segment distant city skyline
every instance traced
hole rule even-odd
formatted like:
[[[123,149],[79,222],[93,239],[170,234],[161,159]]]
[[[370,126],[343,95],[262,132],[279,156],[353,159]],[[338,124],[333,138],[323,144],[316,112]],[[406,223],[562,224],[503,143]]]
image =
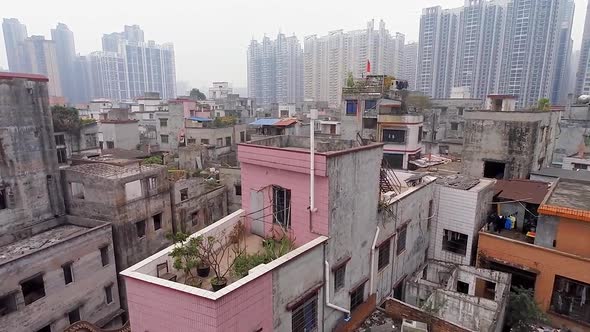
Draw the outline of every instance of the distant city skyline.
[[[101,48],[102,35],[119,30],[121,26],[139,24],[150,39],[174,43],[176,58],[177,80],[189,82],[190,87],[206,87],[213,81],[229,81],[235,87],[247,87],[246,51],[251,40],[274,36],[280,31],[289,37],[295,34],[301,42],[307,34],[324,35],[333,30],[353,30],[363,26],[371,19],[383,19],[392,33],[399,32],[405,34],[407,43],[418,40],[420,14],[423,8],[439,5],[447,9],[463,5],[464,0],[426,0],[400,3],[388,1],[379,1],[371,5],[370,9],[363,10],[355,3],[314,2],[305,0],[291,3],[269,3],[258,1],[243,3],[239,1],[199,3],[182,3],[182,10],[162,10],[162,6],[137,6],[136,2],[118,2],[106,0],[103,5],[92,9],[92,15],[88,15],[87,8],[72,6],[64,1],[47,2],[35,1],[24,3],[13,3],[3,8],[3,17],[16,17],[29,28],[29,35],[44,35],[49,38],[51,29],[58,23],[65,23],[74,34],[77,51],[84,56]],[[586,4],[584,0],[575,0],[576,8],[573,31],[574,51],[580,48]],[[202,15],[195,19],[195,13],[224,11],[223,20]],[[0,66],[6,69],[8,66],[4,49],[0,47]],[[254,19],[264,15],[264,20]],[[175,4],[171,4],[169,9],[174,9]],[[113,13],[113,8],[119,9]]]

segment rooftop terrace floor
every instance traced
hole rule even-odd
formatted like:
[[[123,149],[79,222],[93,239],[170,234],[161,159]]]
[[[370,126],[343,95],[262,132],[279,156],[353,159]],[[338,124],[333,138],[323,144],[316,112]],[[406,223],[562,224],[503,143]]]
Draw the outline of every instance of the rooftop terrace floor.
[[[547,202],[548,205],[560,206],[580,210],[590,210],[590,182],[578,181],[575,182],[571,181],[559,181],[556,187]]]

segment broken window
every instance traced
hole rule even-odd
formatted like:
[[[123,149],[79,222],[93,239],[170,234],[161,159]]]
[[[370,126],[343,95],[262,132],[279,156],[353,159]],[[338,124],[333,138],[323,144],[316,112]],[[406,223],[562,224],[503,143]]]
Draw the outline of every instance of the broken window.
[[[406,243],[407,225],[402,226],[398,231],[397,236],[397,240],[396,255],[400,255],[406,248]]]
[[[45,293],[43,275],[39,274],[20,283],[24,299],[25,305],[28,305],[44,297]]]
[[[64,282],[66,285],[73,282],[73,278],[72,263],[70,262],[63,265],[62,268],[64,276]]]
[[[468,294],[469,292],[469,284],[465,282],[461,281],[457,281],[457,285],[456,288],[457,292],[465,294]]]
[[[551,301],[550,310],[558,314],[566,316],[573,320],[586,323],[590,323],[590,315],[588,314],[590,311],[590,284],[557,275],[556,274],[555,278]]]
[[[160,127],[167,127],[168,119],[162,118],[163,119],[159,119]]]
[[[385,142],[396,143],[401,144],[405,143],[406,137],[406,132],[405,130],[397,129],[383,129],[382,134],[382,141]]]
[[[161,228],[162,214],[163,213],[160,213],[153,216],[153,220],[154,230],[159,230]]]
[[[291,190],[287,189],[277,186],[273,186],[273,223],[275,223],[288,228],[291,226],[291,219],[290,221],[291,213],[291,204],[290,200],[291,196]]]
[[[452,252],[461,255],[465,256],[467,249],[468,235],[444,229],[442,249],[446,251]]]
[[[317,293],[314,296],[307,300],[297,307],[293,309],[292,314],[292,327],[291,331],[296,332],[316,331],[318,327],[318,314]]]
[[[359,305],[363,303],[364,299],[364,291],[365,285],[364,283],[358,287],[351,292],[350,297],[350,311],[352,311],[358,307]]]
[[[15,293],[11,293],[0,297],[0,317],[1,317],[17,310],[16,299],[16,295]]]
[[[334,270],[334,292],[338,291],[344,287],[345,280],[346,264],[343,264],[343,265],[339,267]]]
[[[108,265],[109,263],[109,259],[108,246],[100,247],[101,261],[103,267]]]
[[[388,239],[378,247],[378,268],[379,272],[381,270],[389,264],[390,260],[390,240]]]
[[[189,200],[188,199],[188,188],[184,188],[186,189],[181,189],[180,192],[180,197],[181,201]]]
[[[79,308],[75,308],[75,309],[71,311],[68,313],[69,323],[72,324],[78,321],[80,321],[80,312]]]
[[[63,164],[67,162],[67,149],[65,148],[57,148],[57,154],[58,164]]]
[[[105,290],[106,304],[109,304],[113,302],[113,297],[112,290],[113,286],[112,284],[107,286],[103,289]]]
[[[144,237],[146,232],[146,224],[145,220],[142,220],[135,223],[137,237],[140,238]]]
[[[168,144],[169,142],[169,135],[160,135],[162,145],[163,144]]]
[[[71,182],[70,185],[71,194],[73,198],[80,199],[85,199],[84,185],[82,183],[76,182]]]
[[[225,138],[225,145],[227,146],[231,146],[232,142],[231,137],[230,138],[229,136]]]
[[[125,190],[126,200],[129,201],[142,197],[142,193],[141,182],[140,180],[136,180],[131,182],[125,183]]]

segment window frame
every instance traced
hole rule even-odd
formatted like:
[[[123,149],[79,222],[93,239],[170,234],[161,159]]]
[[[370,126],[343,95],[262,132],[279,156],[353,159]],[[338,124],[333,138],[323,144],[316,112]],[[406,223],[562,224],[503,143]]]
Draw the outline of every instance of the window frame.
[[[577,313],[572,314],[572,310],[568,310],[568,314],[559,309],[561,308],[556,308],[557,302],[558,301],[556,291],[559,282],[567,282],[568,284],[565,296],[566,295],[572,295],[572,292],[577,294],[568,297],[566,296],[562,299],[563,307],[572,308],[572,309],[585,307],[586,311],[590,305],[587,299],[590,294],[590,284],[570,278],[556,274],[554,280],[548,311],[566,319],[590,326],[590,320],[584,320],[581,318],[577,317]],[[581,296],[577,297],[578,288],[583,286],[583,289],[586,293],[586,301],[584,305],[581,305]],[[569,305],[565,304],[569,302]],[[582,311],[585,309],[579,309]]]
[[[109,249],[109,245],[105,245],[99,248],[101,259],[102,268],[103,267],[105,267],[109,265],[110,264]],[[105,262],[106,260],[106,264]]]
[[[75,281],[74,277],[73,266],[73,262],[67,262],[61,266],[64,278],[64,284],[67,285],[72,283]],[[68,277],[68,273],[66,272],[69,272],[69,278]]]
[[[350,292],[350,310],[351,312],[360,306],[365,301],[364,296],[365,298],[365,286],[366,282],[363,282],[362,284],[358,286]],[[360,293],[360,297],[359,299],[359,295]]]
[[[167,128],[168,126],[168,118],[159,118],[159,122],[160,128]]]
[[[296,332],[310,332],[318,330],[318,325],[319,321],[318,316],[318,295],[316,292],[315,294],[296,307],[291,310],[291,331]],[[308,316],[312,320],[307,321]],[[311,314],[310,316],[306,315]]]
[[[161,134],[160,136],[160,140],[162,144],[169,144],[169,135]]]
[[[24,300],[24,302],[25,306],[26,306],[30,305],[43,298],[47,296],[45,289],[45,281],[42,273],[38,273],[38,274],[32,276],[28,278],[21,280],[19,283]],[[24,284],[31,282],[36,279],[40,278],[43,285],[43,293],[42,295],[31,300],[29,296],[29,301],[27,301],[27,298],[25,294],[25,288]]]
[[[114,284],[110,284],[104,287],[105,295],[105,303],[108,305],[113,303],[114,302],[113,291],[112,293],[113,285]],[[109,299],[110,296],[110,301]]]
[[[345,115],[348,116],[356,116],[358,112],[358,100],[346,100],[345,107]],[[354,105],[354,107],[349,107],[349,105]],[[351,110],[354,108],[354,111]]]
[[[185,201],[189,199],[188,190],[188,188],[182,188],[184,189],[180,189],[180,198],[181,202]]]
[[[80,307],[77,307],[72,310],[68,312],[68,319],[70,323],[70,325],[76,322],[81,320],[81,318]]]
[[[398,256],[404,252],[406,251],[406,244],[407,236],[408,222],[397,230],[396,239],[396,256]],[[400,238],[402,233],[403,235],[403,243]]]
[[[383,128],[381,134],[381,138],[382,142],[392,144],[405,144],[407,140],[408,131],[404,129],[396,128]],[[395,137],[396,137],[393,131],[398,132],[403,132],[403,137],[401,140],[397,139],[396,141]],[[386,139],[386,132],[393,132],[389,135],[393,134],[394,139]]]
[[[291,190],[277,185],[273,185],[272,188],[273,192],[272,195],[273,199],[272,204],[272,213],[273,223],[285,228],[291,228]],[[281,206],[278,201],[280,194],[283,198],[284,206]]]
[[[161,212],[152,216],[154,231],[158,231],[158,230],[162,229],[162,217],[163,213]],[[155,226],[157,225],[158,227]]]
[[[378,246],[378,259],[377,257],[378,263],[377,265],[379,273],[381,271],[390,264],[391,250],[391,238],[389,238],[384,241]]]
[[[144,219],[137,221],[134,223],[137,237],[138,238],[140,239],[146,237],[146,220]]]
[[[448,252],[456,254],[461,256],[466,257],[467,252],[468,250],[469,236],[470,235],[447,229],[443,229],[442,250]],[[449,245],[451,244],[454,246],[461,243],[456,243],[456,241],[461,239],[453,240],[454,239],[449,240],[449,236],[454,236],[452,235],[457,234],[460,236],[464,236],[465,238],[464,248],[462,250],[461,248],[457,249],[449,250],[451,249]]]
[[[345,263],[340,266],[336,267],[333,271],[334,285],[334,291],[335,293],[339,291],[344,288],[345,284],[346,270],[346,263]]]

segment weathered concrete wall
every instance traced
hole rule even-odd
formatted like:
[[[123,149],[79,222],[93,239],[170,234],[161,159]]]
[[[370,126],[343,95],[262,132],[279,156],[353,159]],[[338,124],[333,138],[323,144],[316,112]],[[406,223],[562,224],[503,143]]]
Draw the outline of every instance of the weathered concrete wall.
[[[573,105],[567,107],[559,122],[559,128],[556,137],[553,159],[553,164],[560,165],[562,162],[563,158],[578,152],[579,145],[585,142],[586,147],[590,145],[588,141],[588,133],[586,128],[590,128],[590,120],[588,106],[586,105]]]
[[[0,285],[0,296],[14,292],[16,297],[17,311],[0,317],[0,332],[24,332],[35,331],[50,324],[52,331],[61,331],[69,325],[68,312],[80,307],[80,319],[95,323],[101,321],[106,324],[120,309],[114,253],[110,224],[100,224],[81,233],[76,233],[63,241],[5,263],[0,264],[0,274],[2,278]],[[26,306],[21,288],[20,282],[40,273],[43,275],[45,293],[44,297]],[[73,282],[65,285],[62,266],[67,263],[72,263]],[[109,264],[103,267],[102,264],[100,248],[108,245]],[[107,304],[104,288],[112,284],[112,303]],[[69,222],[87,225],[93,224],[73,217],[68,217]]]
[[[248,125],[243,124],[239,124],[230,127],[218,128],[197,128],[187,125],[185,126],[186,136],[186,141],[195,139],[195,144],[199,144],[203,143],[203,140],[208,140],[208,144],[218,146],[227,146],[226,140],[229,136],[231,139],[231,146],[235,147],[236,144],[241,142],[241,132],[244,132],[244,137]]]
[[[131,150],[136,150],[138,145],[140,142],[139,126],[137,121],[129,120],[122,120],[124,121],[102,122],[100,124],[100,132],[102,133],[103,141],[103,148],[109,148],[107,144],[108,140],[114,142],[114,147],[117,148]]]
[[[7,208],[0,210],[0,245],[11,242],[17,238],[31,236],[30,226],[64,213],[63,198],[60,186],[59,174],[51,114],[48,100],[47,83],[16,78],[12,79],[1,78],[0,83],[0,190],[4,191]]]
[[[427,322],[429,326],[429,331],[444,332],[471,332],[471,331],[452,323],[436,317],[416,307],[394,299],[389,299],[384,303],[385,311],[389,316],[399,320],[404,319],[413,320],[411,321]]]
[[[474,110],[481,109],[483,105],[482,101],[478,99],[432,99],[431,102],[432,105],[430,109],[424,111],[424,125],[423,129],[425,141],[435,142],[446,139],[462,139],[464,135],[464,121],[463,112],[467,110]],[[453,129],[453,124],[456,124],[457,129]],[[439,153],[434,151],[432,153]]]
[[[170,103],[169,106],[168,111],[164,112],[157,112],[156,115],[157,120],[156,123],[157,138],[160,148],[165,151],[176,153],[179,147],[181,135],[184,133],[184,107],[182,103]],[[164,143],[161,138],[161,135],[168,135],[168,143]],[[161,120],[167,120],[165,127],[161,126]]]
[[[242,198],[241,191],[241,172],[240,168],[220,168],[220,177],[221,183],[225,185],[228,191],[228,212],[232,212],[237,210],[241,208],[241,202]]]

